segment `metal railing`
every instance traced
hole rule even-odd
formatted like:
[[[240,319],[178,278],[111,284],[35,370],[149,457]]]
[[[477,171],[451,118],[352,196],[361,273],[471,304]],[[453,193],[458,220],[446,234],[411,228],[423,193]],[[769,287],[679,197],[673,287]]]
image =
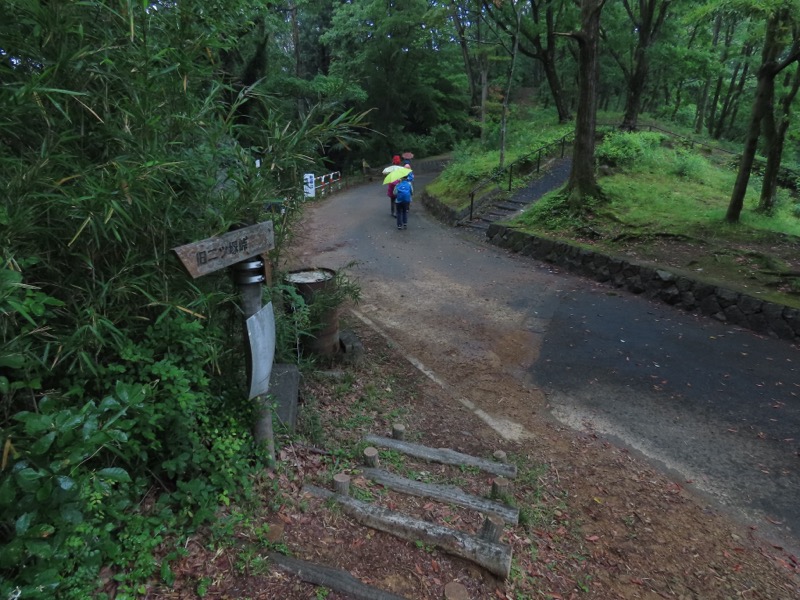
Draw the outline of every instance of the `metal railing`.
[[[562,159],[565,153],[567,143],[571,143],[574,139],[574,132],[570,132],[559,139],[534,150],[503,167],[495,169],[490,176],[479,182],[470,192],[470,201],[469,220],[473,220],[475,194],[487,185],[498,183],[507,170],[508,174],[508,184],[507,191],[511,191],[513,182],[514,168],[529,163],[531,158],[535,155],[536,159],[535,173],[539,174],[541,168],[542,158],[558,152],[551,152],[555,150],[559,152]],[[520,167],[517,172],[522,172]]]
[[[329,194],[342,189],[344,184],[341,172],[338,171],[315,177],[315,195],[319,194],[320,197],[324,197]]]

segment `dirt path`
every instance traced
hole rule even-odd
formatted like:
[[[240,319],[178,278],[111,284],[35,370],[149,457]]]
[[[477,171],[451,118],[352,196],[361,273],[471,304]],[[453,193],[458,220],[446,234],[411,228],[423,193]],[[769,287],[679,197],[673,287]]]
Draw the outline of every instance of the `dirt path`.
[[[579,515],[586,537],[595,547],[591,556],[596,572],[591,598],[719,597],[793,598],[799,589],[789,579],[798,567],[791,557],[797,546],[797,443],[793,440],[799,413],[794,391],[800,386],[792,347],[617,294],[593,283],[552,271],[546,265],[507,254],[431,220],[414,204],[406,231],[395,230],[381,185],[359,187],[311,207],[287,264],[291,268],[319,266],[340,269],[356,260],[350,272],[361,284],[364,299],[351,316],[352,322],[396,348],[437,393],[434,404],[420,408],[420,426],[455,445],[506,444],[550,466],[569,498],[564,514]],[[731,522],[719,512],[731,513],[739,523]],[[668,476],[651,466],[662,463]],[[419,176],[416,185],[423,186],[428,176]],[[486,433],[478,435],[473,418]]]

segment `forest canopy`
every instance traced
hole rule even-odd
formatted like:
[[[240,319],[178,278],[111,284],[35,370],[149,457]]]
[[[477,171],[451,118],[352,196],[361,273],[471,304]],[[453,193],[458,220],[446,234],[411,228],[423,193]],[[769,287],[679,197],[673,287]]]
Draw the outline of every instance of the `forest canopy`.
[[[760,164],[761,210],[770,212],[782,163],[796,163],[800,152],[800,129],[794,116],[800,84],[800,2],[796,0],[487,1],[482,0],[328,1],[189,0],[174,2],[0,0],[0,253],[0,393],[3,453],[0,491],[0,596],[10,597],[18,587],[26,598],[88,598],[100,585],[102,568],[113,569],[121,591],[131,594],[158,569],[154,555],[167,530],[187,532],[209,522],[218,508],[250,493],[264,464],[249,434],[253,408],[243,398],[240,311],[231,282],[223,272],[191,281],[178,263],[171,248],[269,218],[264,206],[276,202],[289,209],[277,223],[274,261],[292,232],[291,210],[300,205],[303,173],[360,170],[364,162],[379,167],[404,150],[420,158],[468,148],[500,153],[516,134],[509,118],[522,105],[548,108],[555,122],[576,125],[575,168],[570,182],[576,202],[596,192],[594,149],[597,110],[614,111],[623,130],[637,130],[647,115],[672,123],[676,130],[707,136],[742,156],[727,218],[735,223],[755,164]],[[298,332],[309,327],[308,311],[278,315],[279,357],[294,361]],[[277,284],[264,293],[277,299],[287,292]]]

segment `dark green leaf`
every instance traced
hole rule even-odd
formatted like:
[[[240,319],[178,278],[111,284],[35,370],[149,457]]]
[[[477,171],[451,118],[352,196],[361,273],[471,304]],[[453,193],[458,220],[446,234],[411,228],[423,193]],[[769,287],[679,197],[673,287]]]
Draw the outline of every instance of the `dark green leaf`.
[[[19,517],[18,517],[15,523],[15,528],[17,535],[21,536],[26,534],[32,522],[35,513],[25,513]]]
[[[30,448],[30,453],[34,456],[39,456],[46,453],[52,445],[56,437],[56,432],[49,432],[44,436],[37,440]]]
[[[121,482],[129,482],[132,480],[126,470],[118,467],[112,467],[108,468],[104,468],[97,472],[98,477],[109,480]]]

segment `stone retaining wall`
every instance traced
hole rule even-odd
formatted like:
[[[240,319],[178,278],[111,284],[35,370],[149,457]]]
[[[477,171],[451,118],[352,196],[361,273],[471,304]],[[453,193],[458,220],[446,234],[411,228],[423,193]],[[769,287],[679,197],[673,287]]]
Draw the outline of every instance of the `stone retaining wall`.
[[[470,210],[469,206],[459,210],[450,207],[441,202],[436,198],[423,191],[420,200],[427,211],[433,215],[439,220],[451,226],[455,226],[469,219],[470,214]],[[495,189],[475,199],[473,207],[473,214],[477,215],[484,208],[490,205],[500,193]]]
[[[800,341],[800,309],[761,300],[755,297],[673,273],[668,270],[635,263],[557,241],[541,238],[499,224],[490,224],[486,238],[494,245],[553,264],[573,273],[591,278],[686,310],[710,316],[720,321],[743,327],[759,333],[794,341]]]

